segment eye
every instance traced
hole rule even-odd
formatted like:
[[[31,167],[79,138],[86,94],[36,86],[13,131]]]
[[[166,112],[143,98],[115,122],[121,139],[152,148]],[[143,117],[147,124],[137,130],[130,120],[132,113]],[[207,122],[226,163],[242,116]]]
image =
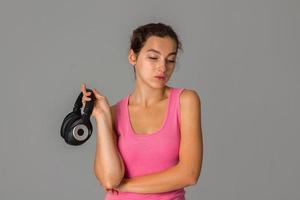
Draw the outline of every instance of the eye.
[[[175,63],[177,61],[173,60],[168,60],[168,62]]]
[[[151,59],[156,60],[158,58],[156,57],[148,57]]]

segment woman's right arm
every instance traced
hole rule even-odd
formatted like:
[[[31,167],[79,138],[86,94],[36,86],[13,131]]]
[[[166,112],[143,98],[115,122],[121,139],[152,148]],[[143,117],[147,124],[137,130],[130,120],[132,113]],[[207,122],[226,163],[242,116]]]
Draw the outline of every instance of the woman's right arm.
[[[93,91],[95,98],[93,109],[91,116],[95,118],[96,122],[96,148],[94,166],[94,172],[97,178],[100,183],[107,191],[119,185],[124,177],[124,166],[123,161],[119,153],[117,146],[117,140],[116,133],[114,127],[116,105],[110,106],[105,96],[95,89]],[[82,101],[83,107],[85,107],[87,101],[91,101],[91,92],[86,92],[86,85],[83,83],[81,87],[81,90],[83,94]]]
[[[97,133],[96,134],[96,148],[94,166],[94,172],[98,180],[101,184],[106,190],[114,188],[120,184],[124,176],[124,164],[120,154],[117,147],[117,140],[116,133],[114,128],[115,112],[116,105],[110,107],[110,112],[95,116]]]

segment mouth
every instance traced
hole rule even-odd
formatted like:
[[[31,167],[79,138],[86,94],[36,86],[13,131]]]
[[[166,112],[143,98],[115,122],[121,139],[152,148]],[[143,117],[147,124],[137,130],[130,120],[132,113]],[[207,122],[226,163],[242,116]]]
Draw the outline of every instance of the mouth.
[[[167,78],[164,76],[156,76],[154,77],[160,80],[165,80]]]

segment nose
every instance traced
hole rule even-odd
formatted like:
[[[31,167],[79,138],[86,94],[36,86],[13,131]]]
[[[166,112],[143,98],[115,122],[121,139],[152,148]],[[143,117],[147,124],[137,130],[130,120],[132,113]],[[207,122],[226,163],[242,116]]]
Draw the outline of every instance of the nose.
[[[167,66],[165,65],[167,65],[166,61],[161,61],[159,64],[159,69],[161,72],[165,72],[167,70]]]

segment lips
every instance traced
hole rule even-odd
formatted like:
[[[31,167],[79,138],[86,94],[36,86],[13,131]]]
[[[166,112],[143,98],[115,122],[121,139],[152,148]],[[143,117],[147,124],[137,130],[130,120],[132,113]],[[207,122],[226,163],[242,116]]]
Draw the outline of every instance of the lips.
[[[155,76],[155,78],[157,78],[161,80],[165,80],[166,77],[164,76]]]

